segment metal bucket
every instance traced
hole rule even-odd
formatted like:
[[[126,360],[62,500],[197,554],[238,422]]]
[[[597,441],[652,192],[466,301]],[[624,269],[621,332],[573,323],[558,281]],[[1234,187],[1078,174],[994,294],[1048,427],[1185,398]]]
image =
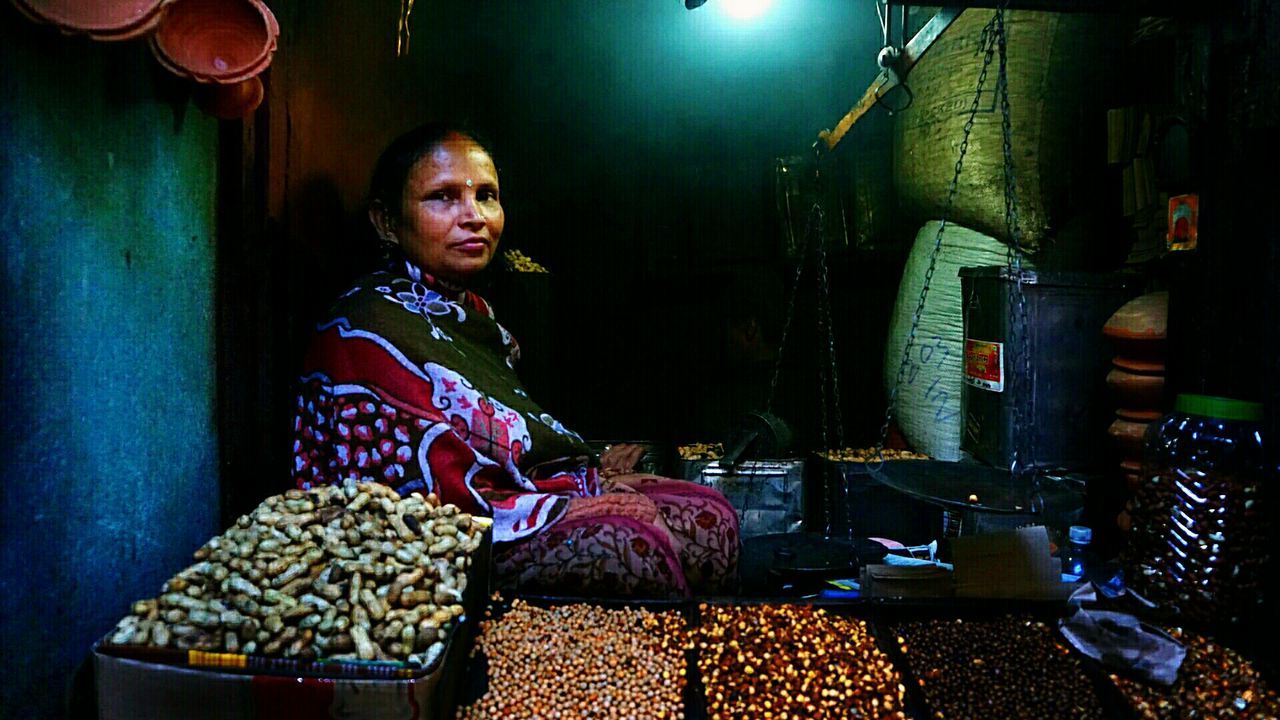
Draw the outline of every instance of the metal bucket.
[[[730,470],[723,467],[716,461],[693,461],[702,464],[696,476],[689,479],[717,490],[725,496],[737,511],[742,539],[766,534],[799,532],[804,519],[804,461],[800,459],[780,459],[776,460],[753,460],[739,463]]]

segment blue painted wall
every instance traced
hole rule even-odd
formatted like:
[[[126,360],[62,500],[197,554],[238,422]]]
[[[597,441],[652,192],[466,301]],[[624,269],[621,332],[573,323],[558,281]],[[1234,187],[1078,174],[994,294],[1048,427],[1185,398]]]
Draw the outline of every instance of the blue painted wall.
[[[218,529],[218,474],[214,395],[214,219],[217,123],[194,110],[160,100],[168,87],[143,43],[107,44],[58,36],[19,17],[7,2],[0,10],[0,296],[0,446],[4,460],[0,477],[0,648],[6,663],[0,678],[0,718],[58,717],[66,713],[68,683],[96,639],[111,628],[135,598],[154,596],[165,579],[189,562],[190,553]]]

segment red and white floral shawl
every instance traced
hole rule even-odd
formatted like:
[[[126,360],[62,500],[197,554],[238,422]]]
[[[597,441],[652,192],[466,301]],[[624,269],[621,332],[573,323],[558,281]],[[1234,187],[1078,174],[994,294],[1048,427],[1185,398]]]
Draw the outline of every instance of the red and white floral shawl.
[[[341,297],[318,328],[305,358],[294,426],[293,478],[301,489],[348,480],[383,482],[403,494],[429,491],[467,511],[494,517],[494,541],[509,541],[533,535],[563,515],[570,497],[600,494],[596,470],[588,466],[588,449],[583,440],[537,406],[522,388],[513,368],[520,352],[512,336],[495,321],[491,307],[474,292],[446,295],[431,278],[409,262],[392,270],[367,276]]]

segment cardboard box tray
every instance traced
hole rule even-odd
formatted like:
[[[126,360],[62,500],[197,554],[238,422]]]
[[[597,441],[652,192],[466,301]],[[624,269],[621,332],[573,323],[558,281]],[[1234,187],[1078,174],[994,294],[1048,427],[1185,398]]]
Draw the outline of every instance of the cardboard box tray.
[[[451,633],[444,652],[434,668],[411,672],[388,664],[338,668],[315,662],[312,667],[251,663],[218,667],[205,664],[213,659],[194,657],[195,663],[177,664],[172,656],[131,652],[99,643],[94,654],[100,720],[144,720],[180,717],[190,720],[263,720],[286,717],[370,719],[395,717],[410,720],[443,720],[454,717],[455,695],[470,644],[473,621],[469,619]]]
[[[110,643],[111,632],[98,641],[93,648],[96,655],[129,659],[157,665],[209,669],[227,673],[351,679],[373,678],[386,679],[423,679],[436,673],[444,663],[452,645],[464,641],[458,637],[474,624],[474,618],[484,609],[488,594],[492,530],[486,530],[481,543],[472,556],[472,565],[468,573],[468,584],[463,594],[464,615],[450,630],[443,653],[430,666],[422,667],[399,661],[354,661],[322,660],[310,661],[267,656],[133,645],[118,645]]]
[[[233,674],[270,675],[343,679],[373,678],[384,679],[422,679],[438,673],[443,665],[452,645],[456,643],[463,625],[472,620],[464,614],[464,622],[452,625],[445,643],[445,649],[430,666],[422,667],[399,661],[318,660],[312,661],[248,654],[113,644],[109,642],[110,634],[97,642],[93,649],[96,655],[139,661],[147,664],[213,670]]]
[[[468,587],[464,592],[464,615],[448,634],[443,652],[433,666],[417,667],[401,662],[313,661],[235,654],[110,644],[110,633],[93,646],[100,719],[138,720],[181,717],[191,720],[253,720],[284,717],[335,718],[405,718],[409,720],[452,719],[456,693],[472,642],[477,620],[488,602],[491,538],[488,532],[472,558]]]

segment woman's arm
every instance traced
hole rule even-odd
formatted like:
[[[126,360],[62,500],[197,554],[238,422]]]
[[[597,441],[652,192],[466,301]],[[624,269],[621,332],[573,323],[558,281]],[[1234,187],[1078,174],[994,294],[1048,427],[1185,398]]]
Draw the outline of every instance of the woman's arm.
[[[294,423],[293,478],[299,487],[339,483],[348,478],[385,483],[404,495],[413,492],[430,493],[469,512],[491,515],[495,518],[495,540],[511,540],[531,534],[562,515],[569,496],[588,494],[587,468],[571,468],[533,480],[517,469],[518,442],[498,448],[491,428],[487,435],[456,417],[449,417],[432,405],[432,378],[405,366],[394,353],[367,338],[332,327],[319,333],[308,354]]]
[[[600,457],[601,472],[606,477],[621,474],[630,473],[645,453],[645,447],[637,444],[620,443],[606,447]]]

